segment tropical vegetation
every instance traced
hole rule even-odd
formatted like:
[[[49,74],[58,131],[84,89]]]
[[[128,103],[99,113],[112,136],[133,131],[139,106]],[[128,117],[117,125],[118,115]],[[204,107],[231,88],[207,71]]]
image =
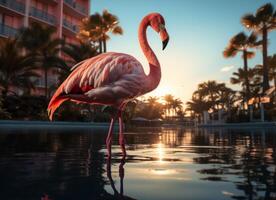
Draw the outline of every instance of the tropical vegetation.
[[[6,97],[8,93],[14,93],[16,88],[20,90],[24,93],[30,94],[30,90],[34,87],[34,81],[31,79],[39,76],[35,72],[36,66],[34,65],[35,61],[32,55],[26,54],[28,55],[22,55],[22,49],[19,44],[17,38],[13,39],[9,39],[0,41],[0,89],[3,97]]]
[[[30,27],[21,29],[18,37],[19,39],[19,44],[23,47],[27,54],[32,55],[36,61],[36,62],[32,64],[43,70],[44,84],[45,88],[44,94],[47,99],[49,98],[48,85],[48,75],[51,69],[54,69],[64,65],[64,62],[59,56],[60,49],[63,42],[62,40],[57,38],[53,39],[53,34],[55,33],[55,29],[47,26],[44,27],[37,23],[33,23]]]
[[[224,83],[219,84],[214,81],[209,81],[199,84],[197,89],[193,94],[191,100],[187,102],[187,110],[191,112],[193,116],[202,120],[204,111],[215,114],[219,110],[223,110],[226,115],[226,120],[231,122],[250,121],[254,116],[254,111],[255,109],[260,116],[260,108],[264,106],[265,110],[265,120],[271,120],[276,118],[276,96],[276,75],[276,54],[270,55],[268,53],[268,40],[269,32],[276,29],[276,11],[271,3],[267,3],[259,8],[255,13],[244,14],[241,19],[241,23],[247,30],[252,31],[249,36],[242,31],[232,37],[223,52],[223,57],[228,58],[234,57],[239,53],[241,54],[243,65],[234,72],[230,78],[230,83],[234,85],[239,85],[241,89],[235,91],[225,86]],[[252,67],[249,63],[249,59],[253,58],[258,50],[261,50],[262,56],[262,64],[256,64]],[[270,88],[271,82],[274,87]],[[221,88],[224,92],[220,92]]]
[[[267,90],[269,89],[269,81],[268,70],[269,72],[268,63],[268,33],[271,31],[276,29],[275,21],[276,15],[276,11],[271,3],[267,3],[259,8],[260,9],[257,9],[256,13],[251,13],[244,15],[241,19],[241,23],[249,30],[251,30],[262,37],[260,41],[259,41],[262,47],[263,64],[262,69],[263,67],[263,81],[262,85],[263,89],[263,93]]]
[[[98,44],[99,53],[105,52],[107,51],[107,47],[106,43],[110,38],[109,33],[111,33],[117,35],[121,35],[123,34],[123,30],[121,26],[119,25],[119,21],[117,16],[110,13],[106,10],[105,10],[101,13],[103,14],[97,13],[96,13],[87,18],[83,19],[80,27],[80,31],[78,34],[78,38],[85,42],[87,42],[93,45],[94,46],[96,41]]]

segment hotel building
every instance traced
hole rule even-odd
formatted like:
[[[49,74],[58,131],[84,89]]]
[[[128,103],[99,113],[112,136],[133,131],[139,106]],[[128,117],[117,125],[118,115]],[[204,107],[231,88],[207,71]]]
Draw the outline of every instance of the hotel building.
[[[27,27],[34,22],[40,23],[45,26],[50,26],[56,28],[56,37],[65,39],[66,43],[77,43],[76,34],[78,31],[78,26],[81,20],[86,17],[89,16],[90,0],[0,0],[0,38],[14,37],[20,28]],[[36,86],[42,88],[36,91],[36,95],[42,92],[44,84],[44,80],[41,78]],[[56,76],[49,76],[49,85],[51,85],[51,82],[56,82]]]

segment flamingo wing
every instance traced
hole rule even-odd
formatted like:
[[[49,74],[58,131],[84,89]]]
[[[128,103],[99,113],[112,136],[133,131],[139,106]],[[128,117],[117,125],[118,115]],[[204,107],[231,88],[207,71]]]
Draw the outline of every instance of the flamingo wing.
[[[110,105],[119,105],[123,102],[142,94],[143,90],[143,84],[141,84],[145,75],[143,68],[139,62],[133,57],[129,55],[120,53],[106,53],[83,61],[75,66],[75,68],[65,81],[62,83],[53,96],[48,106],[48,114],[51,121],[54,112],[64,101],[69,100],[79,102]]]

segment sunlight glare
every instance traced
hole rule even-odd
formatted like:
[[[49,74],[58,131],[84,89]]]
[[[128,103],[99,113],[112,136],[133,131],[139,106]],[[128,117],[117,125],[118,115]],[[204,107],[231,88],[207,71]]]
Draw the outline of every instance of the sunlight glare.
[[[149,95],[153,96],[162,97],[168,94],[171,94],[172,92],[172,88],[166,85],[162,85],[158,87],[157,87],[155,91],[154,91]],[[164,99],[160,98],[159,101],[161,101]]]
[[[156,169],[152,169],[151,171],[153,174],[160,175],[168,175],[176,173],[176,171],[171,169],[167,169],[160,168]]]
[[[157,150],[159,160],[157,161],[161,164],[165,162],[163,160],[164,156],[164,152],[163,143],[162,145],[161,141],[158,143]]]

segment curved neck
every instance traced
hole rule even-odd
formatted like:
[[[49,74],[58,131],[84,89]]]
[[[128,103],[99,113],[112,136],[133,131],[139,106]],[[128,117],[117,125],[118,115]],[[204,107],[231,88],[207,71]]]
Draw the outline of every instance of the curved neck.
[[[147,40],[146,32],[147,28],[149,25],[149,21],[148,17],[145,17],[140,24],[138,34],[140,46],[143,52],[149,63],[150,71],[148,75],[147,74],[147,79],[146,92],[148,92],[156,88],[158,85],[160,81],[161,77],[161,71],[159,62],[155,54],[152,49],[151,49]]]

